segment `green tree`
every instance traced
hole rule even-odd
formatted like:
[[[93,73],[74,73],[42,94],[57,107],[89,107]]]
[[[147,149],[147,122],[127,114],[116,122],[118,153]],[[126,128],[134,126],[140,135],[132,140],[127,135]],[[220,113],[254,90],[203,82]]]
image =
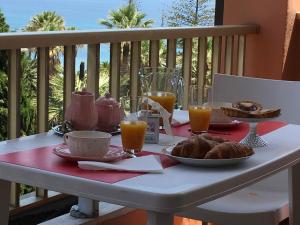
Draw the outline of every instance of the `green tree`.
[[[113,28],[119,28],[123,29],[128,28],[133,28],[150,27],[154,22],[154,21],[150,19],[148,20],[144,18],[146,18],[146,14],[141,12],[138,10],[136,5],[133,2],[116,10],[111,11],[109,14],[107,19],[101,19],[99,20],[99,24],[104,26],[110,29]]]
[[[49,101],[49,126],[53,126],[63,121],[63,98],[62,91],[63,77],[62,66],[60,60],[62,57],[63,51],[63,47],[58,46],[49,49],[49,72],[50,76]],[[30,20],[27,26],[22,30],[30,32],[37,31],[50,31],[73,30],[77,29],[74,27],[66,27],[64,18],[53,11],[46,11],[33,16]],[[34,51],[35,55],[36,56],[36,51]]]
[[[37,78],[37,60],[31,58],[27,51],[23,51],[21,57],[21,100],[20,114],[21,118],[21,136],[31,135],[36,133],[36,128],[37,102],[37,82],[36,84]]]
[[[174,27],[189,26],[209,26],[214,24],[214,9],[208,5],[209,0],[176,0],[172,5],[170,9],[164,17],[164,21],[166,22],[168,26]],[[196,73],[197,75],[197,55],[198,43],[196,39],[193,40],[192,57],[192,81],[193,83],[197,82]],[[209,83],[211,79],[210,75],[211,59],[211,42],[212,42],[211,38],[208,38],[208,44],[207,51],[208,59],[206,65],[206,83]],[[179,50],[180,54],[182,54],[183,43],[181,39],[178,42]],[[179,54],[178,59],[178,63],[183,59]]]
[[[0,70],[0,141],[7,139],[7,129],[8,107],[7,97],[8,95],[8,81],[7,76],[4,72]]]
[[[6,20],[3,13],[2,12],[0,8],[0,33],[4,32],[8,32],[9,30],[9,26],[6,22]]]
[[[24,31],[30,32],[37,31],[53,31],[70,30],[74,30],[77,28],[73,27],[69,27],[69,28],[65,26],[65,22],[63,17],[59,15],[54,11],[45,11],[41,13],[36,15],[31,18],[28,24],[23,30]],[[57,69],[58,71],[57,65],[60,65],[60,59],[63,51],[63,47],[57,46],[55,47],[50,49],[50,61],[49,65],[50,75],[53,75],[58,73]]]
[[[138,10],[138,9],[134,1],[129,0],[127,5],[120,8],[116,10],[111,11],[106,19],[100,19],[99,24],[104,26],[109,29],[116,28],[120,29],[135,28],[147,28],[151,26],[154,22],[154,21],[150,19],[146,19],[146,14]],[[121,95],[127,94],[128,90],[129,76],[127,73],[129,69],[130,47],[130,42],[122,42],[122,53],[121,76],[122,74],[121,81],[121,86],[124,86],[121,89]]]
[[[26,31],[50,31],[65,30],[65,25],[64,18],[53,11],[45,11],[32,17],[29,23],[24,29]]]
[[[104,26],[109,29],[116,28],[124,29],[129,28],[147,28],[151,26],[154,22],[154,21],[150,19],[148,20],[144,18],[146,18],[146,14],[139,11],[135,3],[129,0],[129,4],[120,8],[121,9],[114,10],[110,12],[107,19],[101,19],[99,20],[99,24]],[[126,64],[130,63],[129,62],[130,43],[126,42],[124,42],[122,47],[123,57],[123,62]]]
[[[187,26],[204,26],[213,25],[214,21],[214,9],[210,7],[209,6],[208,4],[209,0],[176,0],[172,5],[167,15],[164,15],[165,19],[165,23],[166,22],[168,26],[176,27]]]
[[[7,59],[7,55],[6,51],[2,50],[0,52],[0,71],[4,71],[7,72],[7,68],[8,64]],[[0,33],[4,32],[8,32],[9,30],[9,26],[6,22],[5,16],[4,15],[1,10],[0,8]]]
[[[0,52],[0,140],[5,140],[7,137],[7,123],[8,109],[7,111],[8,104],[7,100],[8,94],[8,78],[6,72],[7,74],[8,64],[8,59],[6,51],[2,50]],[[5,16],[4,15],[0,9],[0,33],[9,31],[9,26],[6,22]]]

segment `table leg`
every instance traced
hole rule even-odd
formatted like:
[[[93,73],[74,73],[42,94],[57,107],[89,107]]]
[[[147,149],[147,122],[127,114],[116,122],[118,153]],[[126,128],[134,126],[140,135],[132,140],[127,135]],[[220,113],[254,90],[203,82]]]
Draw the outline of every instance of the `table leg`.
[[[3,225],[7,225],[9,220],[9,213],[10,195],[10,188],[11,182],[3,180],[0,180],[0,217],[0,224]]]
[[[147,225],[173,225],[173,223],[174,215],[172,214],[165,213],[161,213],[150,211],[148,211],[148,221]]]
[[[75,205],[71,207],[70,214],[71,216],[77,218],[89,218],[93,217],[98,216],[98,208],[99,206],[98,201],[95,201],[90,199],[79,197],[78,200],[78,205]]]
[[[300,224],[300,212],[299,214],[300,208],[300,162],[289,169],[289,224],[292,225],[296,225]]]

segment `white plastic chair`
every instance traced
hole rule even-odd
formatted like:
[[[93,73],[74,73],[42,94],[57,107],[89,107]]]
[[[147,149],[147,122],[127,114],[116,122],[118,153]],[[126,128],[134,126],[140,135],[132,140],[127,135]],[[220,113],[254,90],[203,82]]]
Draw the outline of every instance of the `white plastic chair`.
[[[199,206],[189,211],[184,212],[179,215],[194,219],[225,225],[271,225],[278,224],[289,216],[288,195],[288,170],[283,171],[241,190]],[[241,100],[253,100],[259,102],[266,107],[279,107],[283,110],[280,118],[276,119],[300,125],[300,106],[299,102],[300,96],[300,82],[296,82],[277,80],[272,80],[253,78],[216,74],[214,77],[213,87],[211,95],[215,101],[225,101],[233,102]]]

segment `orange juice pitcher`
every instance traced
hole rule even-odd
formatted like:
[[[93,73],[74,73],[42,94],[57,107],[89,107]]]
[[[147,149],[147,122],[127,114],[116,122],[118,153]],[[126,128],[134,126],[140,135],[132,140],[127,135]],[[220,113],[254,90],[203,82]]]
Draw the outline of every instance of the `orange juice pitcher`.
[[[170,121],[171,123],[173,111],[175,104],[181,104],[180,94],[183,88],[182,76],[180,70],[175,68],[159,67],[145,67],[140,69],[139,73],[141,92],[143,95],[148,97],[154,101],[158,103],[171,114]],[[164,125],[161,119],[160,121],[160,125]]]

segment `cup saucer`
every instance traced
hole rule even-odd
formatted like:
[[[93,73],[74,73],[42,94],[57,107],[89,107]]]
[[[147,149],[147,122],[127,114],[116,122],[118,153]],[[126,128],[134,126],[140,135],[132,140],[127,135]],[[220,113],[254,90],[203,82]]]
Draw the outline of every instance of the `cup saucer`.
[[[64,145],[60,146],[53,148],[53,153],[58,156],[66,160],[71,161],[89,161],[108,162],[117,161],[127,156],[127,154],[123,151],[122,147],[114,146],[109,146],[109,151],[101,158],[93,156],[94,157],[82,156],[78,156],[72,155],[67,145]]]

